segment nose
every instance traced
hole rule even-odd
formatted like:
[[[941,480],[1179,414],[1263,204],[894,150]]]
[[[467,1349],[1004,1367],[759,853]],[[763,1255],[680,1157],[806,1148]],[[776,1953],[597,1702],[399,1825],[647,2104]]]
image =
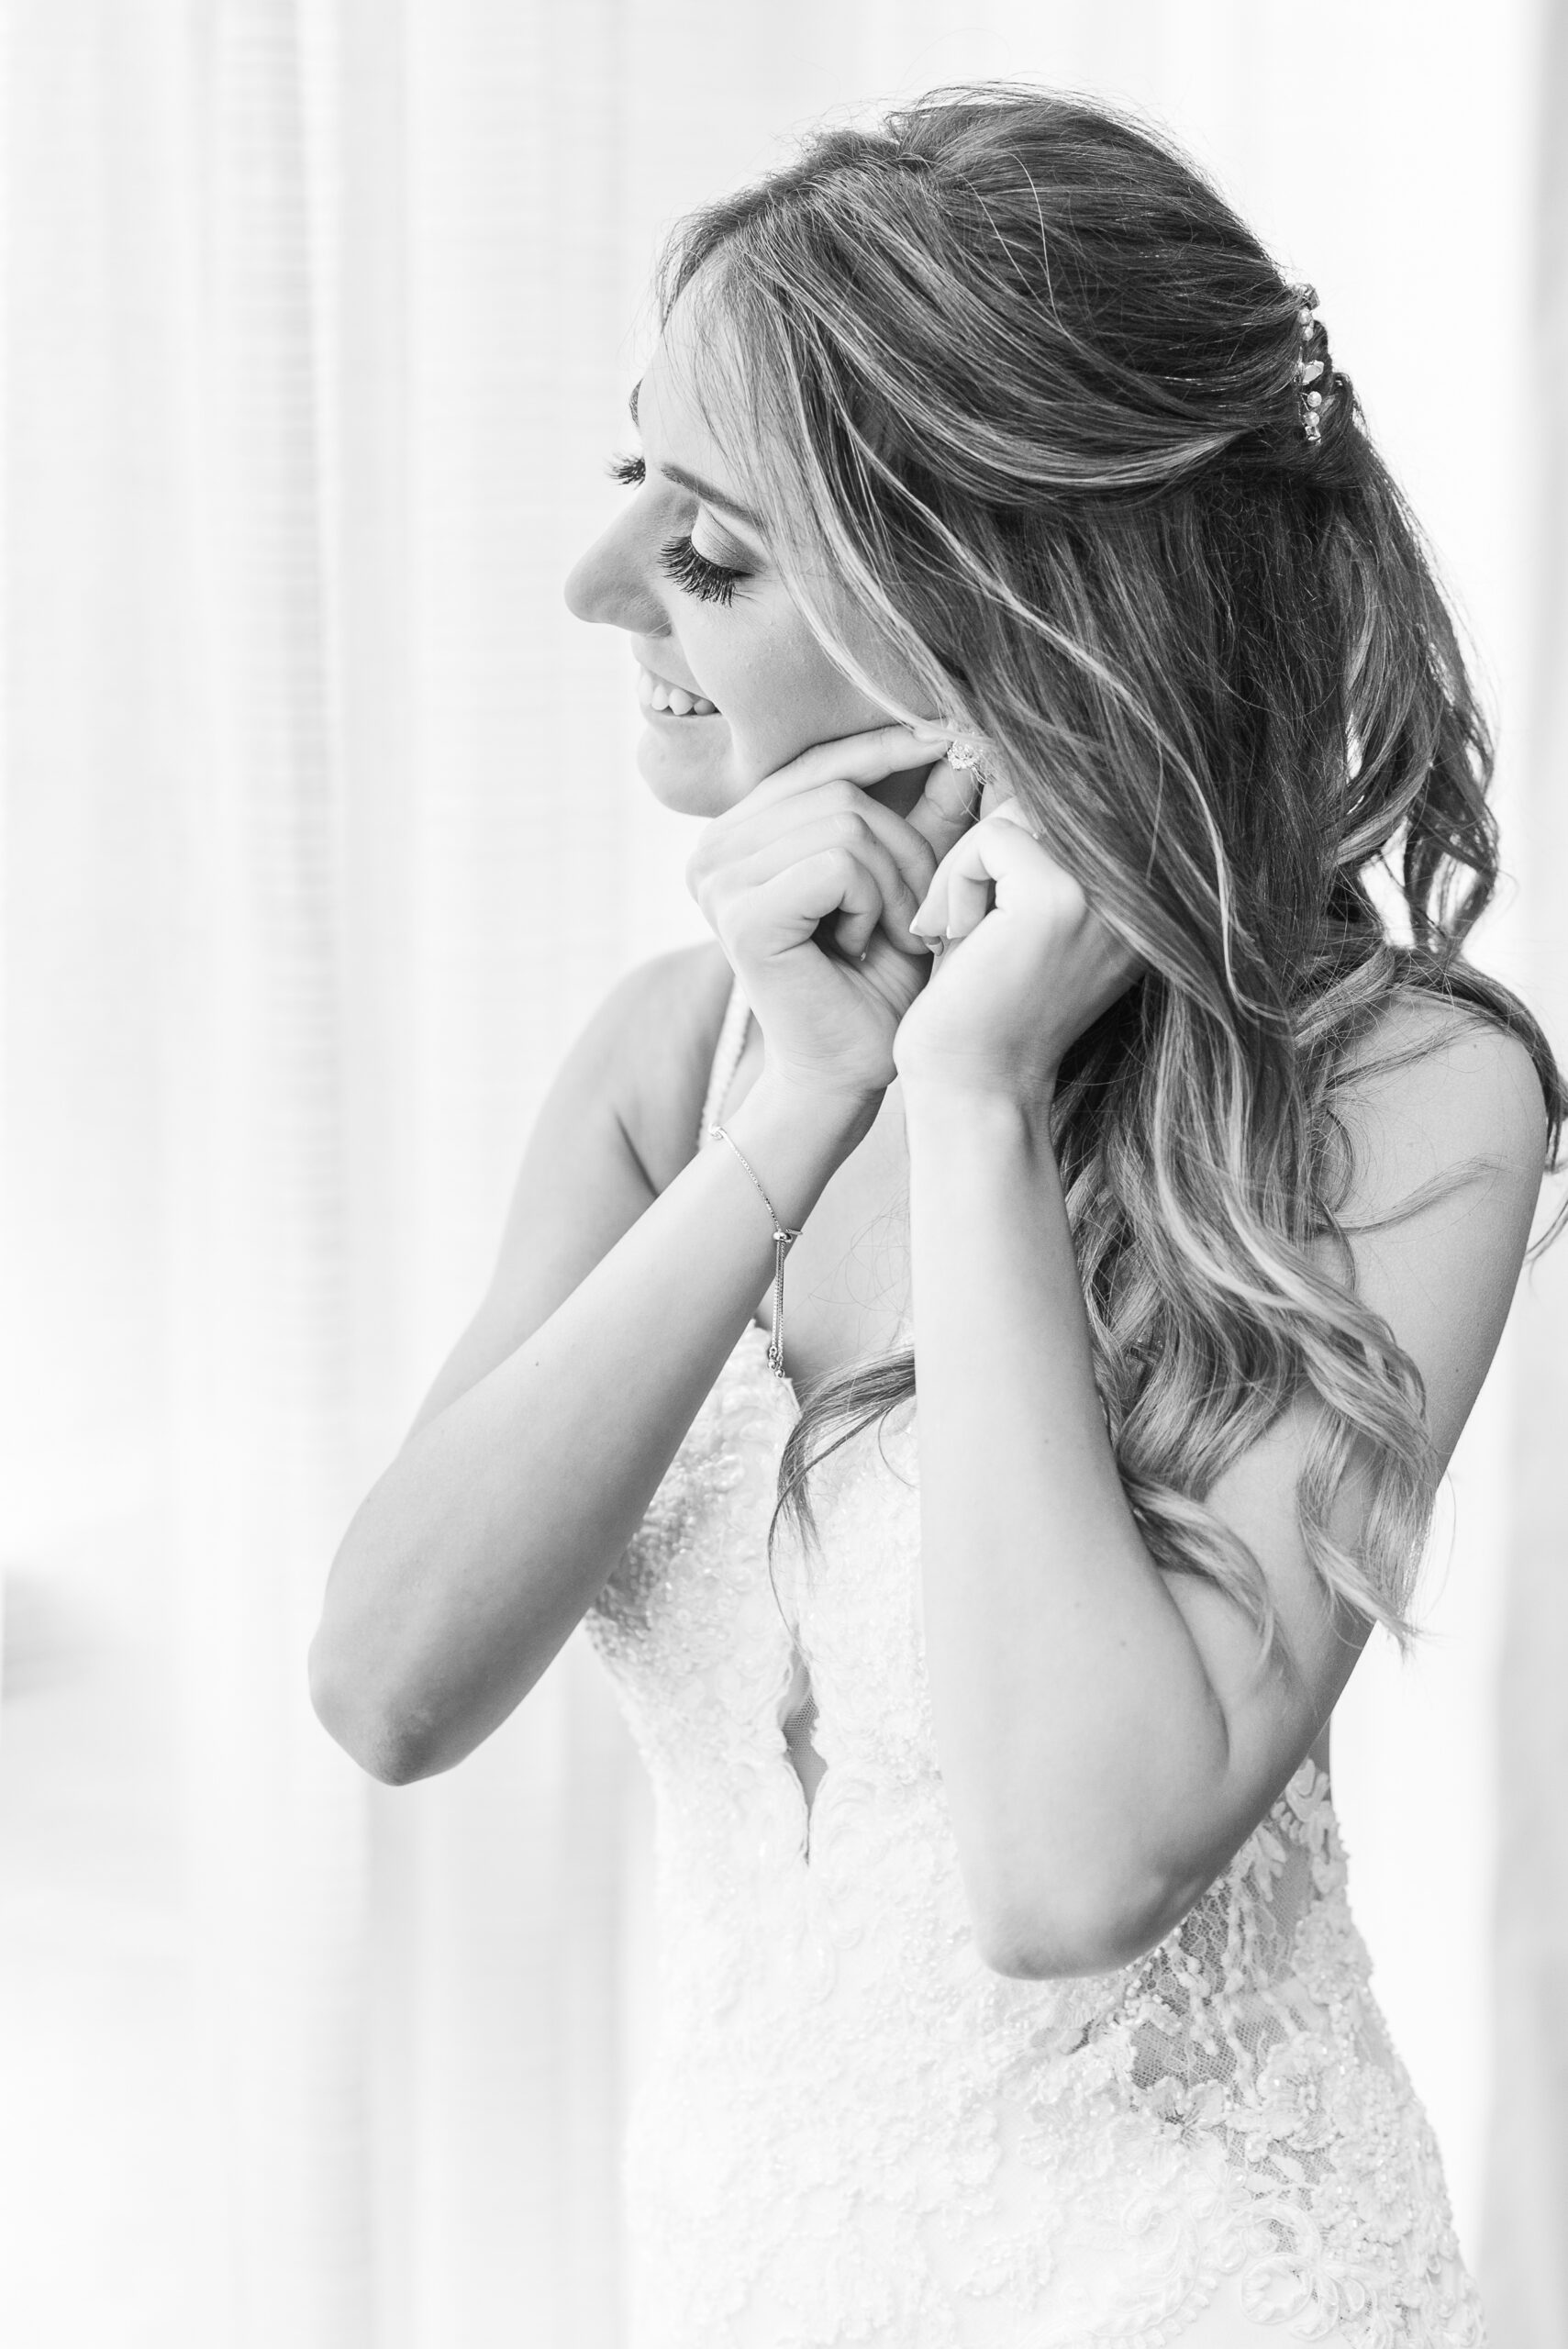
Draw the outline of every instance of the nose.
[[[648,584],[646,550],[639,545],[639,534],[629,515],[618,518],[584,552],[568,574],[563,592],[569,610],[581,620],[612,625],[651,639],[670,633],[662,605]]]

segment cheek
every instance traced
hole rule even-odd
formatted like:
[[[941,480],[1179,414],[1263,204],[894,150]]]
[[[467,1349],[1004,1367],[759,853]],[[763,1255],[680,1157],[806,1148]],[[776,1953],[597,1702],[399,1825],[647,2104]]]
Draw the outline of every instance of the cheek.
[[[794,629],[707,629],[683,630],[692,671],[728,721],[735,780],[748,789],[812,745],[886,723],[886,709],[862,693],[829,662],[816,640],[797,621]]]

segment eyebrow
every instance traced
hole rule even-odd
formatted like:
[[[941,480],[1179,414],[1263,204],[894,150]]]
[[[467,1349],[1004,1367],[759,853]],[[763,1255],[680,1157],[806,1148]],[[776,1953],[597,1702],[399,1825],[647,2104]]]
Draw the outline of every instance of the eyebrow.
[[[750,508],[682,467],[667,463],[656,465],[657,471],[709,506],[740,522],[761,539],[766,539],[762,519]],[[638,384],[633,384],[628,400],[628,411],[634,425],[638,424]]]

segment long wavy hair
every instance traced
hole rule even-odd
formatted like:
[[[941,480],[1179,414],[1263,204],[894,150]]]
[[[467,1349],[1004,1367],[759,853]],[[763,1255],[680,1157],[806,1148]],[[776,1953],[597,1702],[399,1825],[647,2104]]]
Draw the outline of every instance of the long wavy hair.
[[[1437,1481],[1418,1372],[1385,1321],[1358,1298],[1340,1213],[1353,1168],[1335,1099],[1396,990],[1415,990],[1521,1039],[1540,1073],[1554,1164],[1565,1097],[1551,1049],[1524,1006],[1461,955],[1497,877],[1489,737],[1432,564],[1300,288],[1188,162],[1140,125],[1035,89],[986,85],[936,93],[873,126],[820,130],[790,164],[678,227],[660,273],[662,315],[684,296],[703,307],[705,405],[760,503],[793,590],[821,641],[851,675],[887,699],[845,649],[845,601],[904,663],[954,727],[980,734],[1047,845],[1147,967],[1141,981],[1080,1039],[1062,1066],[1052,1120],[1106,1419],[1124,1487],[1156,1564],[1208,1577],[1242,1604],[1269,1650],[1276,1626],[1258,1561],[1205,1505],[1217,1478],[1298,1397],[1317,1407],[1296,1500],[1307,1555],[1334,1598],[1404,1640]],[[806,1400],[784,1453],[769,1550],[785,1520],[812,1539],[811,1471],[916,1391],[907,1350],[828,1379]],[[1353,1551],[1331,1537],[1329,1510],[1353,1455],[1369,1481],[1370,1513]],[[1303,362],[1321,399],[1306,429]]]

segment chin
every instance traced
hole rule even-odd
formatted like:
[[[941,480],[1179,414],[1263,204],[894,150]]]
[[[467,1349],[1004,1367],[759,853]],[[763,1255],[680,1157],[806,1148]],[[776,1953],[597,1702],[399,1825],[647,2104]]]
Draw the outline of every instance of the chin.
[[[673,811],[696,817],[717,817],[744,796],[733,774],[729,730],[721,719],[691,718],[659,727],[645,725],[639,737],[636,755],[639,771],[657,799]],[[674,725],[702,727],[706,739],[683,741],[674,731]]]

